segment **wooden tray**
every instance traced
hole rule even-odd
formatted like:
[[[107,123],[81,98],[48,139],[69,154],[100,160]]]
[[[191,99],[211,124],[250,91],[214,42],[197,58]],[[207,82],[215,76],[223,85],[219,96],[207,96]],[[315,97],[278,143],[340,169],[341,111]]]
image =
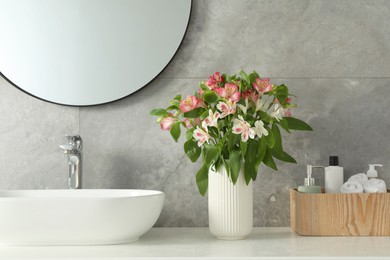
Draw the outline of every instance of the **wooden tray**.
[[[323,193],[319,194],[307,194],[299,192],[295,189],[290,189],[290,221],[291,227],[297,234],[305,236],[390,236],[390,193],[382,193],[328,194]]]

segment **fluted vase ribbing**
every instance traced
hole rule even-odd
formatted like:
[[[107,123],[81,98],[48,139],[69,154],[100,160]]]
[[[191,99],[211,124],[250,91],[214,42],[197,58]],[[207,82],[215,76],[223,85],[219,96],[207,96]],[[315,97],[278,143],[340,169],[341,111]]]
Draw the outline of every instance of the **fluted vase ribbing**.
[[[232,240],[244,239],[251,232],[253,225],[253,192],[252,181],[246,186],[243,170],[242,168],[235,186],[227,174],[224,166],[222,165],[217,171],[209,170],[208,183],[208,199],[209,221],[209,228],[211,233],[219,239]]]

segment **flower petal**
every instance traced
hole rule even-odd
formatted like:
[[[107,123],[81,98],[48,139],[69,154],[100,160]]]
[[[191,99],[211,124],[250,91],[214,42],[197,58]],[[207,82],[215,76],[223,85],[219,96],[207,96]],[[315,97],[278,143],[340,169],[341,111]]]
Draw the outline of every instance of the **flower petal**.
[[[170,130],[175,122],[176,121],[175,118],[171,117],[166,117],[162,119],[160,123],[160,126],[162,130]]]
[[[241,138],[243,142],[249,141],[248,140],[248,132],[246,131],[242,133]]]
[[[240,100],[240,94],[241,96],[240,92],[235,92],[231,97],[230,99],[234,102],[236,102]]]

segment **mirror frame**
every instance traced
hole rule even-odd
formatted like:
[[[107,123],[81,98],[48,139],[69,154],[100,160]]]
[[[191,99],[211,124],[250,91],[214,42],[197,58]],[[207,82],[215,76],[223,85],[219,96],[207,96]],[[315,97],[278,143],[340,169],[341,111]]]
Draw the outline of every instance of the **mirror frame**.
[[[193,0],[189,0],[190,2],[190,6],[189,15],[186,27],[182,38],[175,52],[172,56],[171,58],[161,70],[158,74],[157,74],[144,85],[139,87],[138,89],[132,92],[125,96],[109,101],[101,103],[85,105],[77,105],[65,104],[52,101],[39,97],[28,92],[14,83],[8,78],[0,71],[0,76],[5,79],[5,81],[17,89],[39,100],[50,103],[63,106],[74,107],[91,107],[104,105],[108,104],[125,99],[132,95],[137,93],[150,84],[163,73],[168,66],[170,64],[177,54],[187,34],[189,25],[192,17],[193,4]]]

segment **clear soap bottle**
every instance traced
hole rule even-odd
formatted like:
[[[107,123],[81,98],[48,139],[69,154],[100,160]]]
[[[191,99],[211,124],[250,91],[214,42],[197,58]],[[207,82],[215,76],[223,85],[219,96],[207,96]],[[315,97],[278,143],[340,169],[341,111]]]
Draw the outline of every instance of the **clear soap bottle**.
[[[304,186],[300,186],[298,187],[298,191],[304,193],[321,193],[321,187],[316,185],[315,184],[315,180],[312,176],[312,172],[313,168],[325,168],[322,166],[317,166],[307,165],[307,178],[304,179]]]

